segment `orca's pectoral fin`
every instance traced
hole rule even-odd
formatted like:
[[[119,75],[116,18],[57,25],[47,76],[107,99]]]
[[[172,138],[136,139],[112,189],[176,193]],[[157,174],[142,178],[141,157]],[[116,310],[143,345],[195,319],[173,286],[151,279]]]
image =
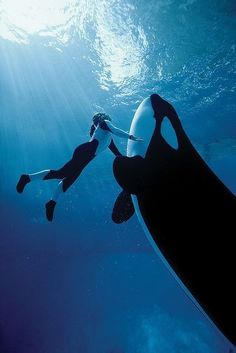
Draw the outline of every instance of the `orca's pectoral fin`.
[[[118,183],[121,187],[124,190],[128,193],[137,195],[141,189],[144,181],[145,163],[144,159],[140,156],[128,157],[121,156],[123,157],[118,157],[114,159],[113,166],[113,172],[116,179]]]
[[[130,194],[123,190],[122,190],[120,194],[118,196],[115,202],[113,209],[112,215],[112,219],[115,223],[119,224],[125,222],[130,219],[133,215],[135,211],[131,196]]]

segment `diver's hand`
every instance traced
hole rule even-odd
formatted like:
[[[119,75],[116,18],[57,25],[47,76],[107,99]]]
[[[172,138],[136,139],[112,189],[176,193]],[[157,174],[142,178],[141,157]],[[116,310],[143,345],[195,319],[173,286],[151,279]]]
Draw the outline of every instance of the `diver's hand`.
[[[129,138],[130,139],[133,141],[137,141],[140,142],[145,140],[143,138],[135,137],[134,135],[130,135]]]

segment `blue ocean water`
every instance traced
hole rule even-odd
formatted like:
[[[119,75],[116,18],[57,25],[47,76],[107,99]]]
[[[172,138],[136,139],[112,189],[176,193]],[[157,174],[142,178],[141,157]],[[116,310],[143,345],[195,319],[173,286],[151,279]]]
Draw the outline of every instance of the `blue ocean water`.
[[[0,353],[220,353],[229,351],[229,343],[196,308],[174,280],[150,246],[136,216],[123,225],[112,224],[111,215],[114,202],[120,191],[112,173],[113,156],[108,150],[95,159],[84,171],[78,180],[59,201],[53,224],[45,220],[44,205],[57,183],[53,181],[31,183],[22,196],[16,193],[15,186],[20,174],[51,168],[58,168],[68,160],[76,146],[88,140],[92,114],[101,110],[112,116],[115,125],[128,130],[134,113],[141,100],[155,91],[175,105],[184,127],[198,151],[215,172],[232,191],[236,193],[236,134],[235,111],[236,106],[235,19],[236,9],[234,1],[202,0],[129,0],[20,0],[0,0],[0,63],[1,169],[0,180],[1,202],[0,271]],[[117,138],[116,142],[122,152],[126,153],[126,141]]]

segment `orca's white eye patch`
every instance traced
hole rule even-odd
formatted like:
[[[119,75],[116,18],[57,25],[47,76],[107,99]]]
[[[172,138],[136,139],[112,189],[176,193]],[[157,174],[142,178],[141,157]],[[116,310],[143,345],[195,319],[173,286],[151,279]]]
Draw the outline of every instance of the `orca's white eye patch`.
[[[174,129],[168,118],[165,117],[162,122],[161,127],[161,134],[163,138],[164,138],[167,143],[168,144],[173,148],[177,150],[178,148],[178,142],[176,134]]]

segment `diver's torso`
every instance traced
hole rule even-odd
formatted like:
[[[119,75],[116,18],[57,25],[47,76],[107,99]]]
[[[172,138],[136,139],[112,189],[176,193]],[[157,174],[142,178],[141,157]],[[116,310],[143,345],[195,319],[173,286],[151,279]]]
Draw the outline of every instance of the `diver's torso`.
[[[103,129],[98,125],[95,130],[90,140],[91,141],[95,140],[95,138],[98,142],[98,145],[95,154],[97,155],[105,150],[110,144],[112,139],[111,132]]]

